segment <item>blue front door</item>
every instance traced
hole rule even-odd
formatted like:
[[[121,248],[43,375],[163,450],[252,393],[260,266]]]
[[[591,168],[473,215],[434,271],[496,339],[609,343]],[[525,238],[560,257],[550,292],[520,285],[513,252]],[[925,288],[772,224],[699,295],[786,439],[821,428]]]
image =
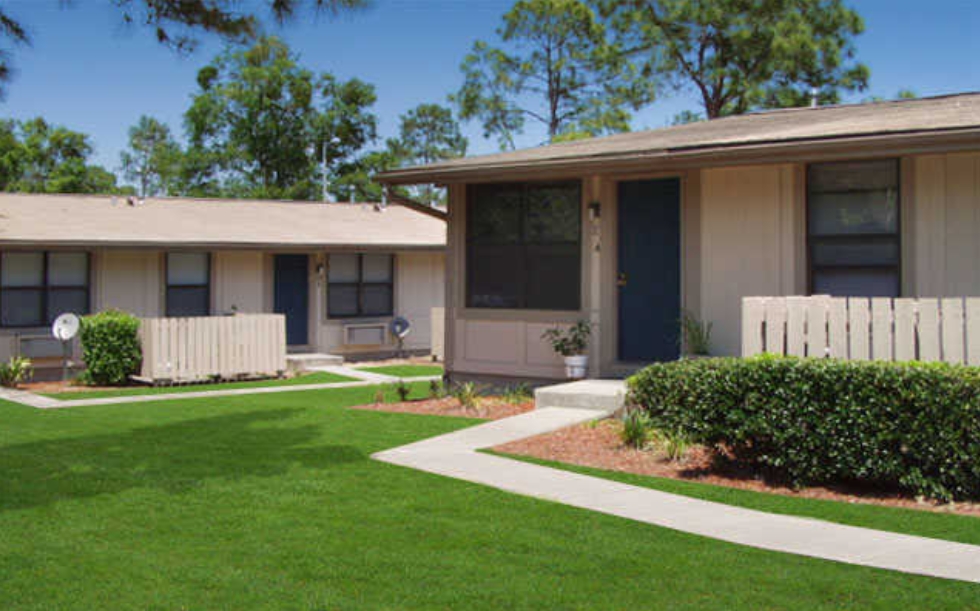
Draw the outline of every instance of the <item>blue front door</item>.
[[[618,344],[618,359],[623,362],[646,362],[674,360],[679,357],[680,281],[680,183],[677,178],[620,182],[618,188]]]
[[[276,255],[274,265],[274,312],[284,314],[286,318],[286,339],[288,345],[308,345],[308,317],[309,283],[308,269],[309,259],[307,255]]]

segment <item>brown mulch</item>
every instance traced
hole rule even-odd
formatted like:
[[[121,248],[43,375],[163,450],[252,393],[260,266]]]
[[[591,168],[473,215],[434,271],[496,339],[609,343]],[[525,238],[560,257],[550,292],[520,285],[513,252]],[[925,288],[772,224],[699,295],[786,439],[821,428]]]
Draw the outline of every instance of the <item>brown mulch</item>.
[[[980,517],[980,503],[941,504],[891,493],[854,487],[827,488],[823,487],[791,488],[720,463],[712,452],[702,447],[691,447],[681,461],[671,461],[656,449],[639,450],[624,446],[619,435],[621,424],[616,420],[605,420],[597,423],[580,425],[494,447],[494,451],[594,468],[704,483],[760,492],[773,493],[788,496],[878,505],[970,515]]]
[[[105,387],[84,385],[68,381],[42,381],[36,382],[22,383],[18,385],[18,389],[36,393],[46,393],[83,392],[111,390],[117,390],[122,387],[116,386]]]
[[[483,397],[478,400],[476,408],[470,409],[463,408],[455,398],[448,398],[422,400],[394,403],[377,403],[351,407],[351,409],[430,415],[453,416],[495,420],[516,415],[534,410],[534,401],[529,401],[519,404],[513,404],[496,397]]]

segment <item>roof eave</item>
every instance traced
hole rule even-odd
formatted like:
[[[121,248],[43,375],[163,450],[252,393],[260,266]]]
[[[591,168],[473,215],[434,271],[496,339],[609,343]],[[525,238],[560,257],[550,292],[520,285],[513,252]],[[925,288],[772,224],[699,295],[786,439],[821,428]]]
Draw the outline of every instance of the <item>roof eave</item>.
[[[858,157],[980,150],[980,126],[942,130],[911,131],[790,141],[773,141],[667,150],[653,150],[552,159],[547,159],[440,168],[419,167],[381,173],[377,178],[380,182],[391,185],[423,184],[427,183],[446,184],[473,182],[504,174],[511,175],[534,174],[546,171],[551,174],[573,173],[585,170],[595,172],[658,168],[679,169],[709,165],[738,165],[820,160],[825,158]]]

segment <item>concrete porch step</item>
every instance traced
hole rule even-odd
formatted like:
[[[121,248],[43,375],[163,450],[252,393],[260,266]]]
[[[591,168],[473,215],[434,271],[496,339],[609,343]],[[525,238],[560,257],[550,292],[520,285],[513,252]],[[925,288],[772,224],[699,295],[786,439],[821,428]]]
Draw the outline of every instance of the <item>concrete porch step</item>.
[[[333,366],[338,366],[343,364],[344,360],[342,356],[320,353],[296,353],[294,354],[287,354],[286,360],[287,364],[287,369],[292,372],[301,372],[308,371],[316,367]]]
[[[573,382],[537,388],[535,392],[536,409],[540,409],[557,407],[600,410],[609,413],[615,412],[623,407],[626,394],[626,383],[622,380],[582,380]]]

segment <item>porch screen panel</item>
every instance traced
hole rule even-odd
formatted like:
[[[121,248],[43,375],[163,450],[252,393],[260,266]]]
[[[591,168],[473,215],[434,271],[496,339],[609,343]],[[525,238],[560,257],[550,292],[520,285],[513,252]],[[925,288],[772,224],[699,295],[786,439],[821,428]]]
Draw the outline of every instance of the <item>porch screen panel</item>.
[[[209,316],[210,312],[210,258],[208,253],[181,252],[167,254],[166,316],[173,317]]]
[[[810,293],[843,296],[900,296],[899,166],[897,160],[812,164],[808,169],[808,229]]]
[[[504,185],[479,185],[471,188],[467,214],[467,307],[476,308],[532,309],[541,310],[577,310],[580,306],[581,274],[581,207],[580,186],[578,182]]]

